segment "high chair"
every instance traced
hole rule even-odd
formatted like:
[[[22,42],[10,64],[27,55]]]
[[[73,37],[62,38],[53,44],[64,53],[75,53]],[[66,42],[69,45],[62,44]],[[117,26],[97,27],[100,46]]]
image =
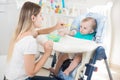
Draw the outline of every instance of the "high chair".
[[[94,71],[98,68],[93,65],[95,65],[97,60],[101,60],[103,59],[105,63],[107,71],[109,75],[110,80],[113,80],[109,67],[107,62],[107,58],[106,53],[104,47],[105,46],[98,46],[94,51],[83,53],[82,61],[80,65],[78,66],[76,71],[74,75],[74,80],[91,80],[91,79],[93,72]],[[96,43],[97,44],[102,44],[102,42],[104,38],[105,27],[106,27],[105,25],[106,17],[102,15],[95,13],[86,13],[88,14],[84,14],[76,18],[73,22],[71,26],[70,30],[79,30],[79,28],[81,20],[85,18],[86,17],[92,17],[96,19],[97,23],[96,36],[95,34],[94,40]],[[51,66],[51,67],[55,67],[54,66],[56,62],[56,54],[54,54],[53,59]]]

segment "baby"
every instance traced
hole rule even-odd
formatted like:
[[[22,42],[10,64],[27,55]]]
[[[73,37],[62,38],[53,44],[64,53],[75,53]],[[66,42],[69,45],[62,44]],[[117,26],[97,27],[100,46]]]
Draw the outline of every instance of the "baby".
[[[84,39],[89,40],[93,40],[94,35],[95,37],[95,32],[96,26],[97,24],[95,19],[91,17],[86,17],[88,18],[85,18],[81,21],[79,31],[73,30],[67,33],[68,34],[76,38]],[[73,58],[71,59],[73,59],[70,64],[63,72],[65,75],[69,75],[77,66],[81,61],[82,59],[82,54],[81,53],[78,53],[74,54]],[[61,66],[65,60],[69,59],[69,58],[68,54],[60,54],[58,60],[57,64],[56,65],[55,69],[50,69],[50,71],[54,73],[56,75],[57,75]],[[59,32],[63,34],[62,35],[64,34],[61,32]],[[65,78],[64,80],[66,80]]]
[[[75,37],[76,38],[84,39],[91,40],[92,40],[95,35],[95,31],[96,27],[97,24],[95,19],[90,17],[88,17],[86,18],[81,21],[80,27],[78,32],[75,30],[70,31],[69,34],[70,35]]]

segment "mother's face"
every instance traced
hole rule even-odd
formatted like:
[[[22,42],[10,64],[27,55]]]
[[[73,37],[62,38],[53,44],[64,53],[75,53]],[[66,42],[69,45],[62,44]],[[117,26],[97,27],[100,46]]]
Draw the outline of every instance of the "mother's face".
[[[40,13],[36,16],[33,16],[32,20],[33,18],[33,24],[35,27],[36,28],[42,27],[41,26],[43,19],[41,12],[38,12]]]

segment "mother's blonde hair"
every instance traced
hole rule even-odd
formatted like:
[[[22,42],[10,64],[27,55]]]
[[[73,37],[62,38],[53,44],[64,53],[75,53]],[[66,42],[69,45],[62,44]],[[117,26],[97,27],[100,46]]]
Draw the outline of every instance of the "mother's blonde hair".
[[[38,5],[34,3],[30,2],[25,2],[22,7],[21,10],[18,23],[17,26],[17,27],[12,37],[9,47],[8,54],[8,58],[7,58],[9,62],[12,56],[14,45],[15,42],[19,34],[23,33],[31,29],[32,25],[31,27],[32,23],[31,15],[32,17],[32,15],[37,16],[39,13],[41,9],[42,8]]]

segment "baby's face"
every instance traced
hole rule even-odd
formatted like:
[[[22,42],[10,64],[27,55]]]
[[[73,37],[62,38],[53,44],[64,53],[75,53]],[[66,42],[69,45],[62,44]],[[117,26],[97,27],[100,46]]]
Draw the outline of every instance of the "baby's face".
[[[80,33],[83,34],[89,34],[93,32],[94,31],[91,26],[91,22],[87,21],[89,22],[82,22],[80,28]]]

